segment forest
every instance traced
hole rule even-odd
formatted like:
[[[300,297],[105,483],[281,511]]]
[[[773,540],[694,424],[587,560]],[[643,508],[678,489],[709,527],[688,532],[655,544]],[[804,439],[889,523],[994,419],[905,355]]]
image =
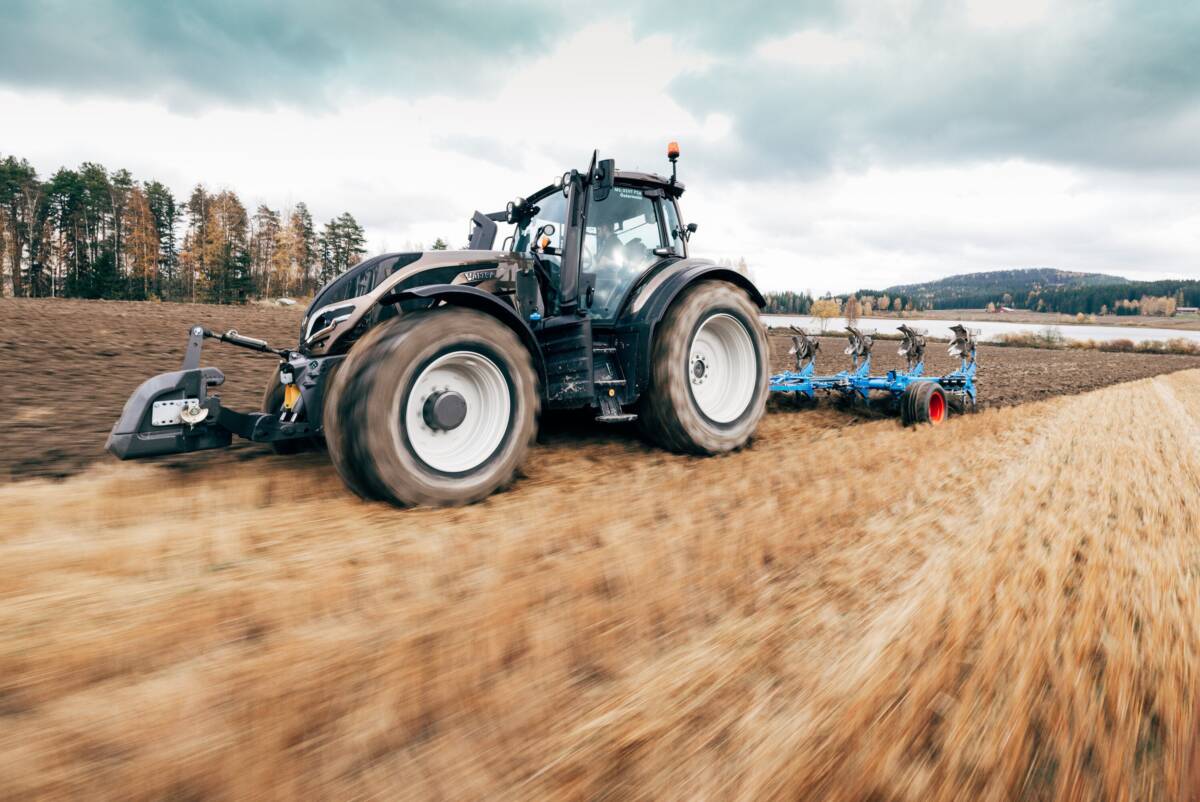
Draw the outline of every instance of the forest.
[[[1010,307],[1035,311],[1071,314],[1172,316],[1179,307],[1200,307],[1200,281],[1182,280],[1133,281],[1120,276],[1092,273],[1082,273],[1045,268],[1031,268],[956,275],[925,283],[894,286],[882,291],[859,290],[860,297],[889,294],[903,297],[904,308],[926,309],[980,309],[990,307]]]
[[[161,181],[136,179],[125,169],[110,171],[100,164],[85,162],[76,169],[62,168],[43,181],[29,162],[11,155],[0,159],[0,295],[236,303],[258,298],[306,295],[359,260],[365,252],[365,231],[348,211],[318,227],[304,202],[280,211],[261,204],[251,214],[232,189],[213,190],[199,182],[186,197],[177,197]]]

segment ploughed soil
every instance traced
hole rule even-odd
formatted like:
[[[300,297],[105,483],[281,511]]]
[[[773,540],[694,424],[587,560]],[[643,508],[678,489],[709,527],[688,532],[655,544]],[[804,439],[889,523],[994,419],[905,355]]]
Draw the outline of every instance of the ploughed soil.
[[[629,428],[604,428],[579,416],[551,418],[514,487],[471,507],[398,509],[347,493],[325,455],[272,456],[261,444],[126,465],[103,457],[103,442],[128,393],[148,374],[178,368],[190,323],[294,342],[301,313],[297,309],[0,300],[0,357],[4,380],[0,477],[73,477],[0,483],[0,799],[725,800],[1200,800],[1200,544],[1194,514],[1200,503],[1200,373],[1197,358],[985,347],[980,353],[983,412],[912,430],[864,411],[774,403],[751,448],[712,460],[671,454],[645,446]],[[253,408],[273,360],[211,343],[207,352],[226,373],[225,401]],[[842,340],[823,340],[820,372],[843,368]],[[1068,397],[1032,400],[1173,370],[1178,372]],[[897,367],[896,342],[878,342],[877,369]],[[929,344],[930,372],[951,368],[943,343]],[[785,365],[787,337],[773,336],[775,367]]]
[[[77,473],[93,462],[110,459],[103,450],[105,440],[127,397],[145,377],[180,367],[190,325],[198,323],[214,330],[234,329],[282,347],[295,344],[303,311],[300,307],[191,305],[187,304],[0,298],[0,375],[3,379],[4,422],[0,427],[0,481],[33,477],[63,477]],[[984,345],[979,352],[980,406],[1006,406],[1058,395],[1078,393],[1111,384],[1200,366],[1200,357],[1110,353],[1082,350],[1057,351]],[[205,346],[204,364],[218,366],[227,377],[220,391],[223,402],[237,409],[257,410],[265,383],[275,364],[272,357],[209,341]],[[552,416],[544,422],[544,441],[572,440],[583,451],[606,443],[636,440],[632,427],[603,427],[578,416]],[[269,454],[267,446],[236,440],[233,448],[164,458],[161,463],[180,467],[241,462]],[[817,366],[820,373],[834,373],[845,368],[844,338],[824,336]],[[896,342],[880,340],[875,347],[873,366],[877,372],[903,367]],[[942,373],[954,368],[944,343],[930,342],[927,353],[927,373]],[[771,336],[773,370],[789,366],[787,333],[776,331]],[[831,422],[857,423],[874,415],[858,410],[831,417]],[[787,404],[772,403],[773,411],[786,410]]]

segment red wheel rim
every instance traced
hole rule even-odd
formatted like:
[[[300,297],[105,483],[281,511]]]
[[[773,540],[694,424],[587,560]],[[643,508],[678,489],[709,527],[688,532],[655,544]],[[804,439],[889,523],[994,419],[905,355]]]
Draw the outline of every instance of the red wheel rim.
[[[931,423],[939,423],[944,419],[946,410],[946,402],[943,394],[940,390],[936,390],[930,395],[929,406],[929,419]]]

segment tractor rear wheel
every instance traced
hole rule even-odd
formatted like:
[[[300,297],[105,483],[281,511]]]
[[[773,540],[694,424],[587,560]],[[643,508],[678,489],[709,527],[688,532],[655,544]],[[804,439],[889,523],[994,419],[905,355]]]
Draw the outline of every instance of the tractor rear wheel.
[[[463,308],[447,307],[400,316],[380,324],[354,346],[340,369],[326,407],[326,430],[333,462],[348,485],[359,495],[405,505],[458,505],[478,501],[511,482],[535,438],[540,404],[537,380],[530,353],[511,329],[487,314]]]
[[[918,381],[908,385],[901,397],[901,418],[904,426],[922,423],[940,424],[946,419],[949,410],[945,393],[939,385],[930,381]]]
[[[649,439],[668,450],[705,455],[721,453],[743,447],[753,435],[765,411],[768,386],[768,349],[758,310],[744,291],[726,282],[707,281],[686,288],[672,304],[657,331],[651,353],[650,386],[640,402],[639,425]]]

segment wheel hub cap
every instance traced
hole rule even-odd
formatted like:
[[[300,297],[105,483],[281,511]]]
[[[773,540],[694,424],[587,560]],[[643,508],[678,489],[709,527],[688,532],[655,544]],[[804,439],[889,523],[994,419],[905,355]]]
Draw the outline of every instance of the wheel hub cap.
[[[434,430],[450,431],[461,425],[467,415],[467,405],[463,395],[452,390],[441,390],[434,393],[427,398],[423,406],[423,417],[427,425]]]

